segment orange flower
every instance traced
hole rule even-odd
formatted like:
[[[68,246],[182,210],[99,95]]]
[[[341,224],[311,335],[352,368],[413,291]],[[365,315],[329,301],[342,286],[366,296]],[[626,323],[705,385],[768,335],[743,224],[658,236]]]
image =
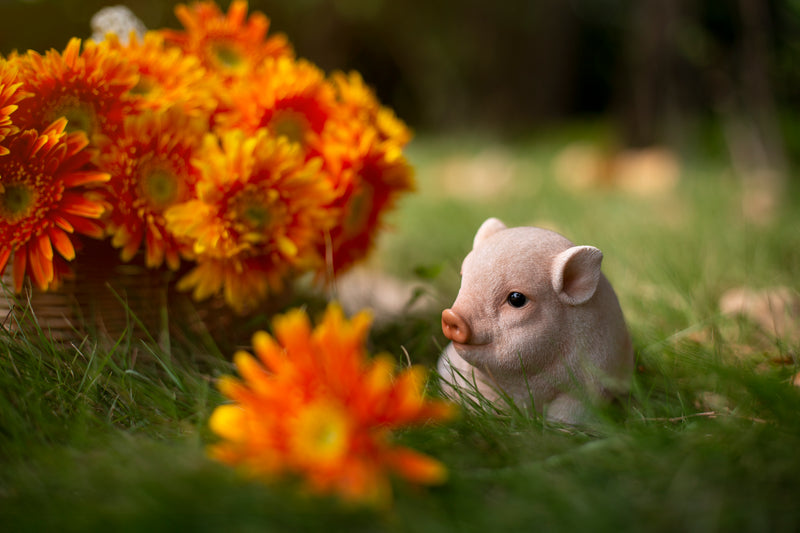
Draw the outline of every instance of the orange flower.
[[[322,133],[335,110],[337,104],[333,86],[326,80],[323,72],[312,64],[306,61],[284,57],[267,60],[258,75],[235,86],[232,97],[232,110],[220,118],[220,126],[226,128],[240,128],[248,132],[253,132],[260,128],[267,128],[275,137],[283,137],[302,146],[305,153],[309,152],[309,148]]]
[[[319,160],[305,161],[297,146],[282,138],[274,139],[263,129],[248,137],[240,130],[229,131],[221,137],[221,146],[216,136],[207,135],[199,158],[194,161],[201,173],[197,188],[197,198],[171,208],[165,213],[169,230],[190,244],[196,257],[197,267],[179,282],[178,287],[183,290],[194,289],[195,299],[202,299],[221,292],[230,306],[240,312],[249,311],[264,299],[271,290],[280,290],[283,280],[293,269],[304,270],[315,266],[321,260],[316,251],[336,213],[326,207],[332,200],[330,184],[321,174]]]
[[[117,36],[109,34],[107,38],[109,48],[117,51],[129,62],[135,66],[138,73],[138,82],[127,94],[133,107],[138,110],[163,110],[170,107],[178,107],[186,114],[199,117],[207,117],[215,108],[217,104],[213,96],[214,80],[202,66],[196,56],[184,54],[180,49],[166,46],[162,35],[152,31],[146,33],[141,41],[133,33],[128,44],[123,44]]]
[[[124,117],[131,112],[131,104],[124,94],[134,87],[138,79],[135,66],[131,64],[117,51],[110,49],[107,42],[98,43],[86,41],[81,52],[81,40],[72,38],[62,53],[52,50],[43,56],[32,50],[25,55],[16,57],[15,63],[19,66],[19,78],[23,83],[23,89],[34,95],[20,103],[19,108],[15,113],[14,119],[21,129],[34,128],[40,131],[59,118],[64,116],[68,121],[68,132],[83,131],[93,143],[97,134],[110,134],[120,127]]]
[[[287,58],[267,61],[259,74],[233,87],[231,112],[221,114],[219,126],[252,132],[264,127],[273,134],[298,144],[307,159],[321,158],[336,195],[331,207],[341,214],[326,243],[320,242],[318,254],[331,258],[333,271],[339,273],[365,256],[372,247],[386,212],[393,208],[401,195],[414,189],[413,171],[401,151],[411,138],[410,130],[388,109],[381,106],[374,94],[356,72],[346,75],[337,72],[329,81],[320,70],[310,63]]]
[[[341,169],[338,173],[330,173],[338,181],[334,184],[339,196],[332,207],[338,208],[343,217],[331,232],[331,255],[333,271],[339,273],[364,257],[372,247],[386,213],[393,208],[402,194],[414,190],[413,170],[398,145],[391,141],[381,141],[378,133],[374,127],[358,127],[338,133],[344,137],[338,144],[322,142],[327,153],[326,162]]]
[[[122,261],[130,261],[144,242],[145,248],[145,264],[152,268],[159,267],[165,259],[169,267],[175,271],[179,266],[181,246],[167,230],[164,212],[171,207],[194,198],[194,189],[199,173],[191,163],[206,127],[203,121],[192,119],[173,107],[165,112],[146,112],[139,116],[128,117],[120,133],[111,138],[105,137],[98,142],[101,152],[98,161],[101,168],[111,174],[111,179],[106,188],[106,200],[113,208],[108,218],[107,233],[112,236],[112,244],[121,249]]]
[[[59,256],[68,261],[76,257],[72,234],[77,232],[99,238],[104,232],[96,221],[104,211],[102,203],[92,200],[84,187],[99,184],[109,179],[108,174],[85,169],[91,155],[84,148],[89,144],[84,133],[65,134],[66,120],[60,119],[40,134],[31,129],[6,138],[3,144],[10,153],[0,158],[0,242],[4,243],[0,255],[0,272],[4,271],[13,252],[13,271],[15,290],[21,292],[25,274],[29,274],[36,286],[42,289],[58,284],[61,267],[57,261]]]
[[[337,494],[347,501],[385,503],[390,496],[389,474],[393,473],[415,483],[434,484],[445,481],[446,471],[438,461],[392,442],[392,430],[448,419],[454,412],[453,406],[445,402],[429,400],[424,397],[425,374],[423,368],[413,367],[396,374],[392,358],[384,355],[369,360],[364,348],[371,320],[365,312],[347,320],[338,306],[332,303],[328,308],[321,323],[313,330],[305,312],[297,309],[274,320],[275,339],[262,331],[254,336],[252,345],[259,361],[246,352],[238,352],[234,359],[241,378],[223,377],[218,387],[233,403],[218,407],[211,416],[210,427],[222,440],[209,449],[212,457],[270,481],[284,475],[300,475],[312,492]]]
[[[224,79],[229,80],[250,75],[268,58],[272,58],[292,55],[292,51],[285,37],[281,35],[266,38],[269,21],[262,13],[254,13],[247,18],[248,3],[243,0],[233,0],[226,15],[222,13],[216,3],[207,1],[194,3],[189,7],[182,4],[175,8],[176,15],[184,27],[184,31],[162,30],[167,43],[179,47],[186,53],[196,55],[205,67],[222,75]]]
[[[391,140],[400,147],[405,146],[411,139],[411,133],[403,122],[399,120],[391,109],[381,106],[374,93],[364,82],[359,72],[351,72],[347,74],[338,71],[331,76],[331,80],[336,90],[339,101],[352,121],[357,121],[375,126],[381,141]]]
[[[411,138],[410,130],[390,110],[381,106],[372,92],[356,72],[346,76],[340,73],[332,75],[332,82],[336,90],[339,107],[335,127],[327,129],[318,145],[338,195],[334,206],[340,209],[343,217],[331,233],[331,254],[334,272],[340,272],[365,256],[372,246],[385,214],[394,207],[401,195],[414,190],[413,170],[402,151]]]
[[[7,61],[0,59],[0,143],[7,136],[18,132],[19,128],[12,122],[11,115],[17,110],[19,102],[31,95],[21,90],[22,82],[18,80],[17,69],[13,64]],[[8,149],[0,144],[0,155],[7,155]]]

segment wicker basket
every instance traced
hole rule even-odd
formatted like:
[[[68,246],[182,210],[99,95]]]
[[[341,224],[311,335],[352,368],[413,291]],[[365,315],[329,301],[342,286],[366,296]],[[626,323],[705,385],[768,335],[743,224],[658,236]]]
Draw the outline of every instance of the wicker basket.
[[[13,286],[9,270],[2,277],[7,289],[0,302],[0,318],[7,329],[35,331],[38,327],[53,340],[62,341],[76,340],[88,334],[104,334],[114,339],[128,331],[143,330],[155,334],[161,330],[172,273],[165,269],[147,269],[139,256],[129,263],[120,263],[117,251],[104,241],[88,241],[73,262],[74,277],[64,281],[56,291],[42,291],[32,287],[27,282],[21,294],[13,295],[10,290]]]
[[[56,291],[43,291],[33,288],[27,280],[21,294],[12,294],[13,283],[10,268],[3,275],[4,291],[0,290],[0,325],[12,331],[41,332],[54,341],[76,342],[87,336],[110,338],[113,342],[127,333],[160,341],[164,332],[189,340],[210,339],[221,349],[248,345],[254,332],[268,327],[270,317],[288,307],[296,296],[291,285],[273,295],[258,309],[245,316],[236,315],[219,296],[195,303],[189,294],[175,290],[175,281],[191,269],[191,265],[186,265],[177,273],[164,268],[156,269],[145,268],[142,255],[138,255],[130,263],[120,263],[119,252],[106,241],[87,240],[72,264],[74,278],[64,280]]]
[[[67,280],[60,291],[44,292],[37,289],[33,289],[27,280],[20,294],[13,294],[13,278],[8,270],[2,275],[3,292],[0,296],[0,322],[7,330],[35,332],[40,328],[42,332],[50,338],[57,341],[68,341],[77,337],[78,333],[74,323],[76,315],[74,311],[77,305],[68,286],[72,284],[72,280]]]

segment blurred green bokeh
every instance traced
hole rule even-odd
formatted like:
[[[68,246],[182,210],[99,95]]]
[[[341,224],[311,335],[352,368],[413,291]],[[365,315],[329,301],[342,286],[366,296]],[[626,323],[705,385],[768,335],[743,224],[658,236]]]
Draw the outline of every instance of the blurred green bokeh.
[[[680,149],[714,146],[708,127],[734,117],[755,132],[771,167],[800,159],[800,130],[793,125],[800,114],[800,70],[796,69],[800,55],[800,1],[796,0],[638,0],[513,0],[491,3],[480,0],[403,0],[251,0],[250,7],[271,17],[273,31],[286,33],[298,52],[326,70],[358,69],[383,100],[416,129],[438,132],[458,130],[527,133],[565,120],[602,117],[611,120],[619,131],[620,143],[631,147],[666,143]],[[114,0],[0,0],[0,54],[14,50],[61,48],[71,36],[88,37],[91,15]],[[131,0],[124,2],[149,28],[175,27],[174,0]],[[221,0],[220,6],[226,10],[230,0]]]

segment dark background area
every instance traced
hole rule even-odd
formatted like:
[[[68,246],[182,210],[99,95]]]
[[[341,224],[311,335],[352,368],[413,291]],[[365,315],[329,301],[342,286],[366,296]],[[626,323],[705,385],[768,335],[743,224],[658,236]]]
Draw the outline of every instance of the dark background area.
[[[310,59],[327,71],[357,69],[383,100],[418,132],[488,131],[505,134],[528,134],[567,120],[607,118],[618,131],[621,145],[636,147],[663,143],[682,150],[725,145],[726,132],[746,131],[750,141],[726,144],[752,152],[748,157],[770,167],[785,168],[800,157],[800,129],[795,124],[800,113],[800,0],[515,0],[493,3],[482,0],[403,0],[251,0],[249,9],[263,11],[272,21],[271,32],[284,32],[300,56]],[[88,37],[90,15],[110,3],[97,0],[0,0],[0,51],[61,49],[72,36]],[[132,0],[126,3],[149,28],[177,27],[172,1]],[[228,0],[219,3],[227,10]]]

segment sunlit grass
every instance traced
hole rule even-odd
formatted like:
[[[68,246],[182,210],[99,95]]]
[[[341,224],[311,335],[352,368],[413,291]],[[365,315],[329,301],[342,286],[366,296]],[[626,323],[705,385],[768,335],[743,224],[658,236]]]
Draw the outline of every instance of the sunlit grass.
[[[800,213],[796,212],[796,191],[790,190],[770,225],[760,226],[743,218],[740,184],[723,163],[695,161],[683,168],[683,178],[676,191],[654,197],[636,197],[613,190],[566,192],[551,176],[556,143],[515,143],[487,160],[502,172],[510,164],[509,181],[492,192],[473,197],[442,180],[448,165],[468,163],[487,144],[481,140],[451,142],[416,140],[409,155],[418,170],[419,192],[403,202],[370,265],[402,278],[423,281],[438,307],[374,327],[370,350],[392,352],[399,359],[433,365],[444,342],[437,314],[456,297],[459,265],[479,224],[488,216],[498,216],[510,225],[547,224],[578,243],[596,245],[605,252],[603,268],[618,293],[633,336],[638,362],[630,395],[597,412],[597,423],[585,428],[558,427],[514,409],[501,412],[480,402],[470,404],[451,424],[403,432],[398,438],[447,464],[451,479],[442,487],[420,489],[397,484],[393,509],[376,512],[339,506],[336,502],[299,495],[289,486],[254,483],[207,459],[204,448],[212,439],[205,422],[222,399],[212,383],[218,375],[232,372],[228,350],[206,335],[153,333],[153,339],[127,333],[111,339],[94,336],[62,346],[49,342],[44,331],[0,334],[0,529],[10,531],[529,531],[548,530],[571,531],[796,531],[800,526],[800,393],[791,380],[800,370],[798,337],[776,338],[748,321],[720,314],[719,298],[728,288],[786,286],[797,292],[796,272],[800,271]],[[307,301],[299,294],[295,303],[320,307],[317,297]]]

